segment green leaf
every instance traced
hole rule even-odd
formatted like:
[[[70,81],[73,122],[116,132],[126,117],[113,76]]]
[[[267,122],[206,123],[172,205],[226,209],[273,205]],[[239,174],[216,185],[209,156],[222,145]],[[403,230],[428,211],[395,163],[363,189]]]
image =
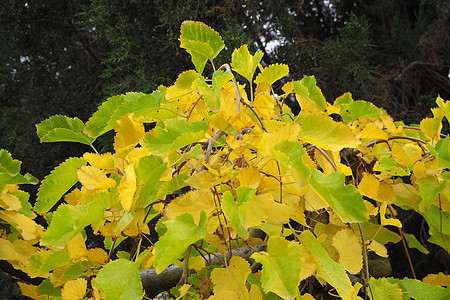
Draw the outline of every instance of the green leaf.
[[[450,235],[450,214],[447,213],[442,211],[435,205],[431,205],[429,209],[426,212],[418,211],[425,219],[430,227],[434,227],[437,231],[441,232],[446,235]]]
[[[224,42],[220,36],[216,31],[205,24],[200,22],[190,21],[184,21],[181,26],[180,47],[186,50],[191,56],[196,69],[201,74],[203,71],[206,63],[208,59],[212,61],[220,52],[225,46]]]
[[[399,166],[397,164],[392,158],[388,157],[382,157],[382,158],[378,160],[375,164],[373,168],[374,171],[377,171],[389,174],[393,176],[406,176],[410,175],[410,170],[406,170]]]
[[[86,134],[82,132],[85,127],[85,125],[80,119],[76,118],[70,118],[66,116],[60,115],[55,115],[47,119],[36,125],[37,130],[37,134],[40,139],[40,143],[47,142],[77,142],[82,143],[87,145],[91,145],[96,139],[90,137]]]
[[[21,190],[17,190],[17,191],[10,193],[13,195],[17,197],[20,201],[22,205],[21,209],[18,212],[28,217],[32,218],[32,219],[36,217],[36,214],[32,211],[32,207],[30,202],[29,201],[29,197],[30,197],[29,193],[25,192]]]
[[[259,51],[252,56],[249,51],[247,45],[242,45],[239,49],[235,49],[232,55],[232,60],[231,65],[233,70],[245,78],[250,82],[252,81],[254,73],[264,54],[263,52]]]
[[[299,245],[292,241],[288,241],[284,238],[275,236],[276,237],[270,237],[267,242],[267,252],[253,253],[251,257],[263,265],[261,279],[262,287],[266,293],[271,292],[275,293],[284,299],[294,299],[297,294],[299,283],[300,285],[301,265],[301,250]]]
[[[314,190],[324,201],[328,203],[335,212],[339,215],[343,222],[354,223],[367,221],[368,217],[367,207],[364,203],[361,195],[354,185],[345,185],[345,177],[342,173],[336,172],[326,176],[320,171],[313,169],[312,172],[313,176],[309,182]]]
[[[117,260],[110,262],[100,270],[93,282],[94,286],[101,290],[105,296],[105,299],[117,300],[121,299],[125,300],[132,299],[141,299],[144,295],[143,288],[138,269],[140,264],[124,259],[117,259]]]
[[[33,277],[40,276],[50,271],[55,269],[72,263],[69,257],[68,253],[66,249],[63,249],[56,252],[49,251],[39,252],[31,256],[28,261],[29,263],[29,269],[28,267],[29,274],[33,276]]]
[[[347,92],[336,98],[333,104],[335,106],[339,106],[343,104],[349,104],[353,102],[352,94],[349,92]]]
[[[175,177],[169,181],[163,183],[157,192],[157,194],[156,198],[161,198],[167,195],[177,191],[187,186],[186,179],[187,181],[188,177],[186,174],[179,174],[179,175]]]
[[[183,119],[172,119],[164,121],[164,128],[162,124],[158,124],[155,129],[147,133],[142,142],[142,146],[150,152],[154,154],[166,154],[169,152],[177,150],[183,147],[203,139],[208,128],[208,123],[205,121],[198,121],[190,123]]]
[[[392,278],[391,277],[386,280],[392,284],[397,284],[401,288],[402,288],[408,298],[412,299],[421,300],[431,300],[429,299],[438,300],[445,300],[450,298],[450,288],[448,287],[444,288],[439,286],[430,285],[419,280],[407,278],[402,279]],[[383,299],[381,298],[375,297],[375,299]],[[371,280],[372,283],[372,277]]]
[[[218,111],[220,108],[220,103],[218,95],[214,92],[214,90],[210,88],[203,77],[200,77],[195,80],[195,83],[198,88],[202,94],[204,100],[210,109],[214,111]]]
[[[55,168],[50,174],[45,177],[40,186],[38,192],[36,202],[34,209],[37,213],[41,214],[50,210],[61,198],[78,180],[77,175],[77,171],[79,167],[87,165],[87,161],[82,158],[73,157],[68,159]]]
[[[37,184],[38,180],[35,177],[28,173],[24,175],[19,174],[21,162],[19,160],[13,159],[10,153],[4,149],[0,149],[0,184]]]
[[[159,181],[166,170],[167,166],[160,157],[152,156],[148,156],[140,159],[137,167],[135,171],[139,181],[142,185],[141,189],[139,193],[139,197],[136,203],[136,207],[145,207],[152,203],[153,201],[157,200],[156,195],[160,186]]]
[[[384,245],[390,242],[395,243],[399,242],[402,238],[397,234],[382,226],[383,225],[376,224],[369,222],[362,222],[361,225],[366,242],[367,241],[374,240],[379,243]],[[359,229],[357,224],[350,224],[354,231],[359,235]]]
[[[419,191],[422,198],[422,200],[419,204],[419,211],[427,211],[433,203],[439,193],[443,192],[447,187],[447,180],[445,180],[441,183],[439,183],[436,177],[432,176],[428,176],[418,181],[417,183],[419,187]]]
[[[303,158],[306,154],[306,150],[302,146],[302,145],[296,142],[285,141],[275,146],[271,152],[275,159],[284,164],[290,171],[294,178],[298,178],[300,182],[308,182],[311,172],[308,166],[304,165]]]
[[[376,299],[386,299],[401,300],[403,299],[403,295],[402,290],[399,286],[400,285],[393,283],[391,283],[385,278],[374,279],[374,277],[370,278],[370,282],[372,289],[374,297],[374,299],[372,299],[370,292],[369,295],[372,300]]]
[[[298,97],[305,99],[318,107],[324,111],[326,105],[326,101],[320,89],[316,84],[316,80],[314,76],[305,76],[299,81],[294,81],[294,90]]]
[[[317,263],[317,277],[322,278],[335,288],[342,299],[353,299],[353,287],[349,279],[343,266],[334,261],[328,254],[326,251],[309,230],[305,230],[300,234],[299,239],[300,241],[316,259]]]
[[[212,80],[212,88],[215,92],[217,96],[220,96],[220,92],[223,86],[230,81],[233,77],[233,75],[224,70],[218,70],[213,73]]]
[[[444,139],[440,139],[436,144],[435,149],[438,154],[437,157],[438,155],[439,162],[438,160],[438,165],[440,169],[446,169],[450,168],[450,145],[449,138],[448,136]]]
[[[247,205],[256,192],[256,190],[252,188],[245,186],[241,186],[236,189],[236,202],[230,191],[226,191],[223,196],[222,209],[225,215],[230,221],[233,229],[237,232],[239,236],[246,239],[249,237],[246,226],[246,213]]]
[[[353,120],[360,118],[380,118],[383,113],[381,110],[371,103],[363,100],[356,100],[358,101],[351,102],[347,108],[349,112],[352,119]]]
[[[289,71],[289,67],[284,64],[280,64],[276,63],[278,64],[273,64],[266,67],[257,76],[255,79],[255,84],[259,84],[264,82],[270,85],[274,84],[273,83],[287,75],[288,75]]]
[[[413,234],[403,233],[403,235],[406,240],[408,244],[409,248],[413,248],[417,249],[423,253],[426,254],[430,253],[429,252],[417,239]]]
[[[176,260],[182,257],[189,245],[196,242],[201,239],[206,237],[206,224],[207,218],[206,214],[203,210],[200,215],[200,220],[198,226],[194,221],[192,214],[188,213],[177,216],[175,219],[165,221],[164,224],[166,226],[167,230],[155,245],[153,252],[154,256],[154,264],[156,267],[156,271],[158,274],[165,270],[166,268]]]
[[[53,217],[48,229],[41,238],[41,245],[47,245],[57,247],[63,247],[77,234],[83,230],[86,226],[97,223],[103,219],[104,215],[104,207],[99,203],[94,202],[81,205],[71,206],[64,204],[60,205],[57,210],[53,213]]]
[[[37,287],[37,291],[40,295],[44,295],[55,296],[53,297],[41,297],[37,299],[46,299],[44,300],[51,299],[61,299],[61,287],[54,287],[49,278],[47,278]]]
[[[84,197],[84,202],[88,203],[92,202],[96,202],[102,204],[105,210],[109,209],[120,202],[118,197],[119,193],[118,193],[117,189],[110,189],[107,191],[103,191],[90,194]]]
[[[118,119],[125,114],[133,112],[135,117],[141,116],[145,116],[150,113],[157,110],[160,106],[162,99],[161,93],[158,91],[153,92],[155,93],[149,94],[131,92],[124,95],[119,95],[108,98],[89,119],[86,123],[86,127],[83,131],[91,137],[97,137],[108,131],[113,129]]]

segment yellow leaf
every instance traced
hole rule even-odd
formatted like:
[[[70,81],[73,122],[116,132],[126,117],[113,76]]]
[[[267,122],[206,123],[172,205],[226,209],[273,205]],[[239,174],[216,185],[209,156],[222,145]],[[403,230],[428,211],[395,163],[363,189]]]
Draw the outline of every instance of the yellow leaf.
[[[22,206],[21,202],[18,197],[14,195],[9,193],[4,193],[6,194],[0,194],[0,207],[4,208],[7,210],[19,210],[23,207]]]
[[[134,203],[134,196],[136,191],[136,187],[137,181],[135,172],[134,167],[131,163],[125,167],[124,174],[120,183],[117,189],[119,193],[119,199],[121,203],[124,210],[126,211],[130,211]]]
[[[184,298],[183,297],[188,293],[188,291],[191,287],[192,286],[188,284],[184,284],[179,288],[178,293],[179,291],[180,295],[176,300],[180,300]]]
[[[83,154],[83,158],[86,159],[91,166],[96,167],[102,169],[106,169],[111,170],[109,169],[114,169],[114,159],[110,152],[101,154],[95,153],[88,153],[88,152]]]
[[[420,128],[423,133],[429,138],[432,140],[436,140],[439,139],[439,135],[442,129],[442,124],[441,122],[444,115],[444,114],[441,109],[436,108],[435,110],[432,110],[435,115],[435,117],[431,118],[427,118],[423,119],[420,123]],[[438,110],[442,111],[440,112],[442,113],[437,113]]]
[[[301,244],[299,245],[301,254],[302,262],[300,275],[300,279],[301,281],[307,278],[316,274],[317,270],[316,260],[315,259],[313,255],[308,251],[304,245]]]
[[[301,130],[299,134],[300,139],[302,140],[318,146],[325,150],[337,151],[347,147],[351,148],[358,146],[361,142],[353,133],[349,127],[341,123],[334,122],[331,117],[317,114],[312,115],[308,114],[300,114],[298,120],[301,125]]]
[[[401,222],[397,219],[392,218],[388,219],[386,219],[385,214],[386,214],[387,202],[382,202],[382,203],[379,209],[380,213],[381,221],[381,225],[383,226],[390,225],[398,227],[402,227],[402,226]]]
[[[259,169],[255,167],[248,167],[240,169],[240,171],[238,177],[241,186],[247,186],[252,188],[256,188],[259,186],[260,180],[260,176]]]
[[[442,286],[450,286],[450,275],[447,275],[441,272],[437,273],[439,274],[429,274],[424,278],[422,280],[423,282],[431,285]]]
[[[130,150],[136,146],[145,135],[144,125],[140,122],[133,119],[133,113],[122,116],[120,119],[119,119],[114,127],[116,134],[114,142],[114,149],[118,152],[123,149],[126,148]]]
[[[396,144],[395,143],[392,147],[392,156],[395,158],[396,162],[401,163],[405,165],[409,164],[413,164],[420,159],[421,159],[422,155],[422,151],[420,147],[415,144],[410,144],[402,145],[402,147]]]
[[[230,261],[228,267],[224,268],[217,268],[212,271],[211,276],[212,281],[215,285],[214,290],[214,296],[218,299],[248,299],[248,291],[245,284],[248,276],[251,272],[249,264],[246,260],[238,256],[233,256]],[[228,296],[233,294],[237,296],[234,298],[227,298]]]
[[[367,247],[367,249],[372,251],[376,253],[379,256],[388,258],[388,253],[386,247],[382,244],[374,240],[373,239]]]
[[[17,260],[18,258],[18,256],[16,251],[14,248],[13,244],[9,241],[2,238],[0,238],[0,258],[3,260]]]
[[[211,187],[220,183],[221,181],[220,177],[215,173],[212,171],[208,170],[204,170],[191,176],[191,177],[186,180],[186,183],[191,186],[197,189],[207,189]]]
[[[66,282],[62,288],[61,292],[62,298],[64,300],[76,300],[83,299],[86,293],[87,283],[86,279],[82,278],[79,278],[75,280],[70,280]]]
[[[40,295],[37,290],[38,286],[27,284],[19,281],[17,283],[19,286],[21,290],[22,295],[29,297],[33,299],[38,299]]]
[[[291,214],[291,208],[286,205],[275,202],[273,197],[270,193],[266,193],[261,195],[257,195],[251,198],[247,205],[246,216],[246,226],[249,227],[256,226],[267,221],[282,224],[288,222]]]
[[[213,196],[210,190],[193,190],[172,200],[166,207],[164,211],[164,216],[169,219],[173,219],[177,216],[186,213],[191,213],[194,218],[194,222],[198,223],[200,219],[200,215],[201,211],[205,211],[209,216],[215,208]]]
[[[11,211],[0,211],[0,218],[7,223],[11,224],[14,228],[18,230],[22,236],[24,240],[33,240],[39,238],[43,233],[43,227],[39,225],[32,219],[20,213]]]
[[[258,152],[261,152],[262,155],[265,156],[271,155],[271,150],[277,145],[282,142],[287,141],[297,141],[299,132],[300,132],[300,128],[299,124],[291,123],[287,123],[280,126],[272,133],[268,133],[264,132],[261,141],[260,149],[258,149]]]
[[[261,94],[257,95],[254,101],[254,108],[257,113],[261,119],[272,119],[274,115],[275,116],[276,112],[275,107],[275,102],[276,100],[271,96],[267,94]]]
[[[378,126],[374,123],[370,123],[366,125],[366,127],[362,130],[360,139],[384,139],[384,140],[388,139],[389,135],[385,132]]]
[[[358,189],[362,195],[366,196],[380,202],[395,203],[396,199],[394,191],[390,184],[383,182],[379,181],[375,176],[369,173],[365,173],[363,178],[358,186]]]
[[[149,269],[152,268],[153,263],[154,259],[154,256],[152,251],[149,251],[144,259],[141,264],[143,270]]]
[[[87,256],[90,261],[101,265],[105,265],[107,263],[107,259],[108,255],[103,249],[99,248],[91,248],[93,249],[89,249],[87,253]]]
[[[105,173],[96,167],[90,166],[81,166],[77,172],[77,176],[81,184],[88,190],[112,188],[116,186],[116,182],[112,178],[108,178]]]
[[[353,274],[357,273],[361,270],[363,262],[362,253],[362,247],[360,241],[358,237],[355,233],[352,228],[347,227],[340,230],[335,234],[332,240],[332,244],[337,250],[339,254],[339,263],[349,272]]]
[[[68,242],[66,246],[69,256],[71,259],[75,259],[83,257],[87,257],[87,251],[84,239],[81,233],[78,233],[72,240]]]

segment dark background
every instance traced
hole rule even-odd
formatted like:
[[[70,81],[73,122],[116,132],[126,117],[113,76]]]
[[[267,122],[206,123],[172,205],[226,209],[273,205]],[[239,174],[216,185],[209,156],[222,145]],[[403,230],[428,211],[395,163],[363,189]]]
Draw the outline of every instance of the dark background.
[[[450,100],[449,70],[450,66],[450,2],[446,0],[367,0],[292,1],[286,0],[248,1],[226,0],[159,1],[131,0],[52,0],[38,1],[4,0],[0,5],[0,147],[8,150],[14,158],[22,161],[22,172],[29,172],[41,180],[56,166],[67,158],[80,155],[91,149],[86,146],[69,143],[39,144],[34,125],[55,114],[62,114],[86,121],[100,103],[110,96],[129,91],[151,92],[160,85],[171,85],[182,71],[193,68],[189,55],[178,46],[180,24],[186,19],[202,21],[218,31],[225,41],[226,47],[219,56],[217,65],[230,61],[232,51],[243,44],[249,44],[251,52],[262,50],[266,52],[261,63],[265,65],[276,62],[289,64],[291,80],[299,80],[305,75],[314,75],[327,100],[332,101],[344,92],[351,91],[354,98],[367,100],[383,108],[397,120],[403,120],[406,124],[416,123],[428,116],[437,96]],[[102,152],[108,150],[108,136],[98,140],[95,145]],[[36,190],[32,187],[27,187],[33,200]]]

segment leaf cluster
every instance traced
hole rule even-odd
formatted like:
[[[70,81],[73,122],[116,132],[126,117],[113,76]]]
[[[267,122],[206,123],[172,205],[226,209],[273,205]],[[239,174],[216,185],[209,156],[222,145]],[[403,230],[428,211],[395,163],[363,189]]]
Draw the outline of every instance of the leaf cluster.
[[[44,281],[38,286],[20,283],[23,294],[35,299],[61,298],[66,299],[140,299],[145,295],[152,296],[161,291],[146,289],[157,276],[177,268],[182,270],[178,285],[169,290],[175,297],[213,299],[312,299],[310,287],[318,283],[327,291],[344,299],[358,299],[367,295],[372,299],[405,299],[446,298],[449,294],[447,274],[431,274],[422,280],[371,276],[368,252],[387,258],[386,244],[403,241],[422,251],[427,251],[414,236],[401,233],[402,223],[396,216],[396,207],[415,211],[424,217],[429,227],[429,241],[447,251],[450,243],[449,196],[450,139],[441,134],[443,118],[450,119],[450,104],[438,96],[432,117],[423,119],[417,128],[396,122],[383,110],[364,100],[354,100],[349,92],[328,103],[312,75],[285,83],[281,93],[275,94],[272,86],[289,74],[289,67],[283,64],[261,65],[262,52],[250,53],[246,44],[233,51],[230,64],[215,66],[214,61],[225,45],[219,34],[201,22],[186,21],[181,25],[180,46],[189,53],[195,68],[181,73],[174,84],[167,87],[161,86],[151,94],[133,92],[109,97],[85,123],[78,119],[60,115],[51,117],[36,125],[41,142],[77,142],[92,148],[92,152],[65,160],[42,180],[34,208],[28,202],[28,194],[18,188],[23,184],[37,184],[37,179],[28,174],[20,175],[20,163],[5,150],[0,151],[0,217],[4,222],[0,240],[0,258],[7,261],[15,268]],[[98,153],[94,141],[111,130],[115,133],[112,152]],[[160,240],[145,247],[144,242],[151,230],[148,223],[161,214],[156,228]],[[86,242],[87,227],[105,239],[102,247],[90,248]],[[292,94],[300,104],[301,112],[296,117],[284,102]],[[127,238],[132,238],[134,244],[131,249],[112,255],[114,249]],[[189,191],[175,198],[167,196],[185,187],[190,187]],[[46,228],[35,221],[37,215],[43,216],[48,224]],[[213,71],[205,76],[205,66],[210,63]],[[245,80],[238,83],[236,73]],[[145,124],[155,124],[147,131]]]

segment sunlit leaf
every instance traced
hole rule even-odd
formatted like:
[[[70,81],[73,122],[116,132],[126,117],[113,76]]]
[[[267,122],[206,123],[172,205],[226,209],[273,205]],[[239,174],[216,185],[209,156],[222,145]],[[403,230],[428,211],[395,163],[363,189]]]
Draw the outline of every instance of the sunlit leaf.
[[[438,109],[439,108],[436,108],[432,109],[434,116],[433,118],[427,118],[423,119],[420,123],[420,128],[421,130],[429,139],[434,140],[439,139],[439,135],[442,129],[442,120],[444,116],[444,112],[443,111]]]
[[[48,245],[58,247],[64,247],[67,243],[87,226],[98,222],[104,218],[104,207],[100,204],[94,202],[82,205],[72,206],[64,204],[60,205],[53,215],[52,221],[47,230],[42,237],[41,242],[42,245]]]
[[[154,154],[166,154],[171,151],[174,151],[185,146],[203,139],[208,128],[208,124],[204,121],[200,121],[189,123],[182,119],[172,119],[164,121],[164,126],[158,126],[153,130],[146,134],[141,143],[148,151]]]
[[[94,286],[103,292],[106,300],[120,299],[124,300],[129,299],[140,299],[144,296],[144,292],[138,270],[139,268],[139,264],[125,259],[118,259],[109,263],[100,270],[93,282]]]
[[[342,123],[334,122],[330,117],[322,115],[301,114],[298,119],[301,125],[301,129],[299,135],[300,139],[320,147],[326,150],[338,151],[346,147],[357,147],[361,142],[353,133],[350,128]]]
[[[348,105],[347,109],[350,114],[352,120],[354,120],[360,118],[379,118],[383,114],[381,110],[371,103],[363,100],[358,100],[353,102],[352,102]]]
[[[432,285],[428,284],[416,279],[405,278],[401,280],[393,278],[387,278],[389,283],[396,284],[402,288],[407,296],[416,300],[427,300],[431,299],[436,300],[447,300],[450,296],[450,289]],[[379,298],[374,297],[378,300]]]
[[[235,49],[232,55],[232,60],[231,65],[233,70],[245,78],[250,82],[252,81],[255,72],[257,67],[263,56],[263,52],[258,51],[252,56],[249,51],[247,45],[242,45],[239,49]]]
[[[332,245],[336,248],[339,254],[339,263],[349,272],[353,274],[357,273],[361,270],[363,262],[362,253],[362,247],[359,239],[355,233],[351,228],[343,228],[336,233],[333,237],[332,241]]]
[[[71,260],[69,258],[68,253],[66,249],[63,249],[55,252],[51,251],[42,251],[37,253],[33,255],[29,258],[29,266],[28,271],[30,275],[36,276],[40,276],[45,274],[50,271],[63,266],[71,264]]]
[[[386,225],[390,225],[398,227],[402,227],[402,222],[401,224],[400,220],[393,218],[386,218],[386,211],[388,203],[386,202],[382,202],[380,208],[379,206],[380,221],[381,225],[386,226]]]
[[[354,290],[352,285],[347,275],[343,266],[339,264],[332,260],[326,251],[317,240],[314,236],[309,230],[305,230],[300,234],[299,239],[303,246],[304,245],[315,258],[317,262],[317,277],[322,278],[333,286],[337,291],[340,297],[344,299],[353,299]]]
[[[447,187],[447,179],[440,183],[435,176],[429,176],[418,181],[418,185],[420,194],[422,196],[422,200],[419,205],[420,211],[427,211],[433,203],[439,193],[443,192]]]
[[[116,186],[116,181],[111,178],[108,178],[105,173],[100,170],[99,168],[90,166],[81,166],[77,172],[77,177],[80,182],[86,189],[90,190],[101,189],[105,189],[112,188]]]
[[[106,100],[90,118],[86,123],[86,126],[84,132],[91,137],[97,137],[110,130],[112,130],[119,118],[128,113],[134,113],[134,117],[145,116],[151,112],[156,111],[160,106],[162,97],[159,91],[156,91],[151,94],[132,92],[111,97]]]
[[[87,164],[86,160],[79,158],[69,158],[54,169],[50,174],[45,177],[40,186],[38,192],[35,206],[34,208],[37,213],[44,213],[51,209],[70,188],[78,181],[77,174],[78,168]]]
[[[36,184],[39,182],[35,177],[28,173],[24,175],[19,174],[21,162],[12,158],[11,154],[5,149],[0,149],[0,184]]]
[[[124,175],[117,189],[120,195],[118,196],[124,210],[126,211],[130,211],[134,203],[134,198],[136,191],[137,185],[137,181],[135,172],[134,167],[131,163],[125,167],[124,171]]]
[[[133,113],[122,116],[120,119],[119,119],[114,127],[116,133],[114,141],[114,149],[118,152],[123,151],[123,148],[128,148],[128,152],[138,144],[140,140],[144,137],[145,132],[143,124],[133,119]]]
[[[300,283],[300,273],[302,265],[300,246],[296,243],[291,241],[288,241],[281,237],[270,237],[267,242],[267,252],[254,253],[251,257],[263,265],[261,281],[265,293],[272,292],[285,299],[294,299],[297,293],[298,287]]]
[[[41,142],[77,142],[82,143],[88,145],[92,145],[95,139],[90,137],[86,134],[81,131],[85,128],[85,125],[80,119],[76,118],[70,118],[66,116],[60,115],[54,115],[47,119],[36,125],[37,130],[37,134]]]
[[[217,299],[227,299],[227,295],[233,294],[234,299],[248,299],[249,292],[245,284],[248,276],[251,272],[249,263],[243,258],[237,256],[233,256],[230,261],[228,266],[225,268],[217,268],[212,271],[211,275],[211,279],[214,284],[214,297],[217,297]]]
[[[180,47],[186,50],[191,56],[196,69],[200,73],[202,73],[207,60],[213,60],[225,46],[223,40],[217,32],[203,23],[192,21],[184,21],[181,26],[181,34],[179,39],[181,43]]]
[[[272,154],[274,157],[276,159],[282,163],[291,170],[291,174],[294,178],[298,178],[299,182],[307,182],[311,173],[309,167],[303,162],[303,158],[306,154],[306,150],[297,142],[292,142],[286,141],[281,143],[280,143],[273,148]]]
[[[164,224],[166,226],[167,230],[155,245],[153,250],[154,258],[154,264],[156,267],[156,272],[159,274],[172,263],[183,255],[189,245],[201,239],[206,237],[206,230],[205,232],[207,217],[205,212],[201,212],[199,224],[195,223],[192,215],[188,213],[178,216],[174,219],[165,221]]]
[[[389,283],[387,279],[383,278],[376,279],[372,278],[370,278],[370,285],[371,283],[374,299],[372,299],[372,297],[370,293],[369,294],[370,298],[373,300],[376,299],[383,299],[402,300],[403,298],[403,294],[401,289],[398,285],[393,283]]]
[[[255,81],[256,84],[265,83],[272,85],[273,83],[287,75],[288,75],[289,71],[289,67],[284,64],[280,64],[276,63],[278,64],[273,64],[266,67],[256,76]]]
[[[180,196],[173,200],[165,207],[164,212],[164,216],[169,219],[173,219],[177,216],[186,213],[191,213],[193,217],[196,224],[200,221],[201,212],[204,211],[206,212],[207,216],[209,216],[215,208],[215,205],[213,195],[209,190],[194,190]]]
[[[257,188],[260,182],[260,176],[259,169],[255,167],[247,167],[241,169],[238,175],[239,183],[240,181],[241,186],[247,186],[253,188]]]
[[[354,223],[357,222],[363,222],[367,220],[368,216],[367,209],[364,203],[361,195],[353,185],[345,185],[345,177],[343,174],[336,172],[326,176],[318,170],[312,170],[313,177],[310,179],[310,183],[315,192],[325,201],[328,203],[344,222]]]
[[[136,207],[144,207],[148,205],[153,201],[156,200],[156,195],[158,191],[159,185],[159,181],[163,175],[167,168],[167,164],[163,162],[161,158],[156,156],[148,156],[140,159],[138,165],[135,170],[138,179],[142,186],[139,192],[139,196],[136,203]]]
[[[7,223],[12,225],[22,236],[23,240],[33,240],[38,238],[42,235],[43,231],[43,227],[35,222],[33,219],[22,214],[14,211],[0,211],[0,218]]]
[[[362,195],[372,198],[374,200],[381,202],[386,201],[389,203],[394,203],[396,199],[394,191],[390,184],[386,182],[382,182],[378,180],[375,176],[369,173],[364,173],[364,176],[358,186],[358,189]]]
[[[196,86],[200,91],[204,100],[210,109],[214,111],[218,111],[220,108],[220,103],[218,94],[216,94],[214,90],[208,85],[203,77],[200,77],[196,79],[194,83]]]
[[[62,298],[64,300],[78,300],[83,299],[86,293],[87,283],[86,279],[82,278],[79,278],[75,280],[70,280],[66,282],[62,288],[61,292]]]
[[[248,203],[255,194],[256,190],[246,186],[242,186],[236,189],[236,199],[234,199],[233,195],[228,191],[224,193],[223,198],[222,205],[222,209],[225,215],[230,221],[233,228],[241,237],[245,238],[249,237],[246,226],[246,211]]]
[[[294,81],[294,90],[298,99],[300,107],[305,111],[315,111],[314,106],[315,107],[321,110],[325,110],[326,101],[320,89],[316,84],[316,80],[314,76],[305,76],[299,81]]]

